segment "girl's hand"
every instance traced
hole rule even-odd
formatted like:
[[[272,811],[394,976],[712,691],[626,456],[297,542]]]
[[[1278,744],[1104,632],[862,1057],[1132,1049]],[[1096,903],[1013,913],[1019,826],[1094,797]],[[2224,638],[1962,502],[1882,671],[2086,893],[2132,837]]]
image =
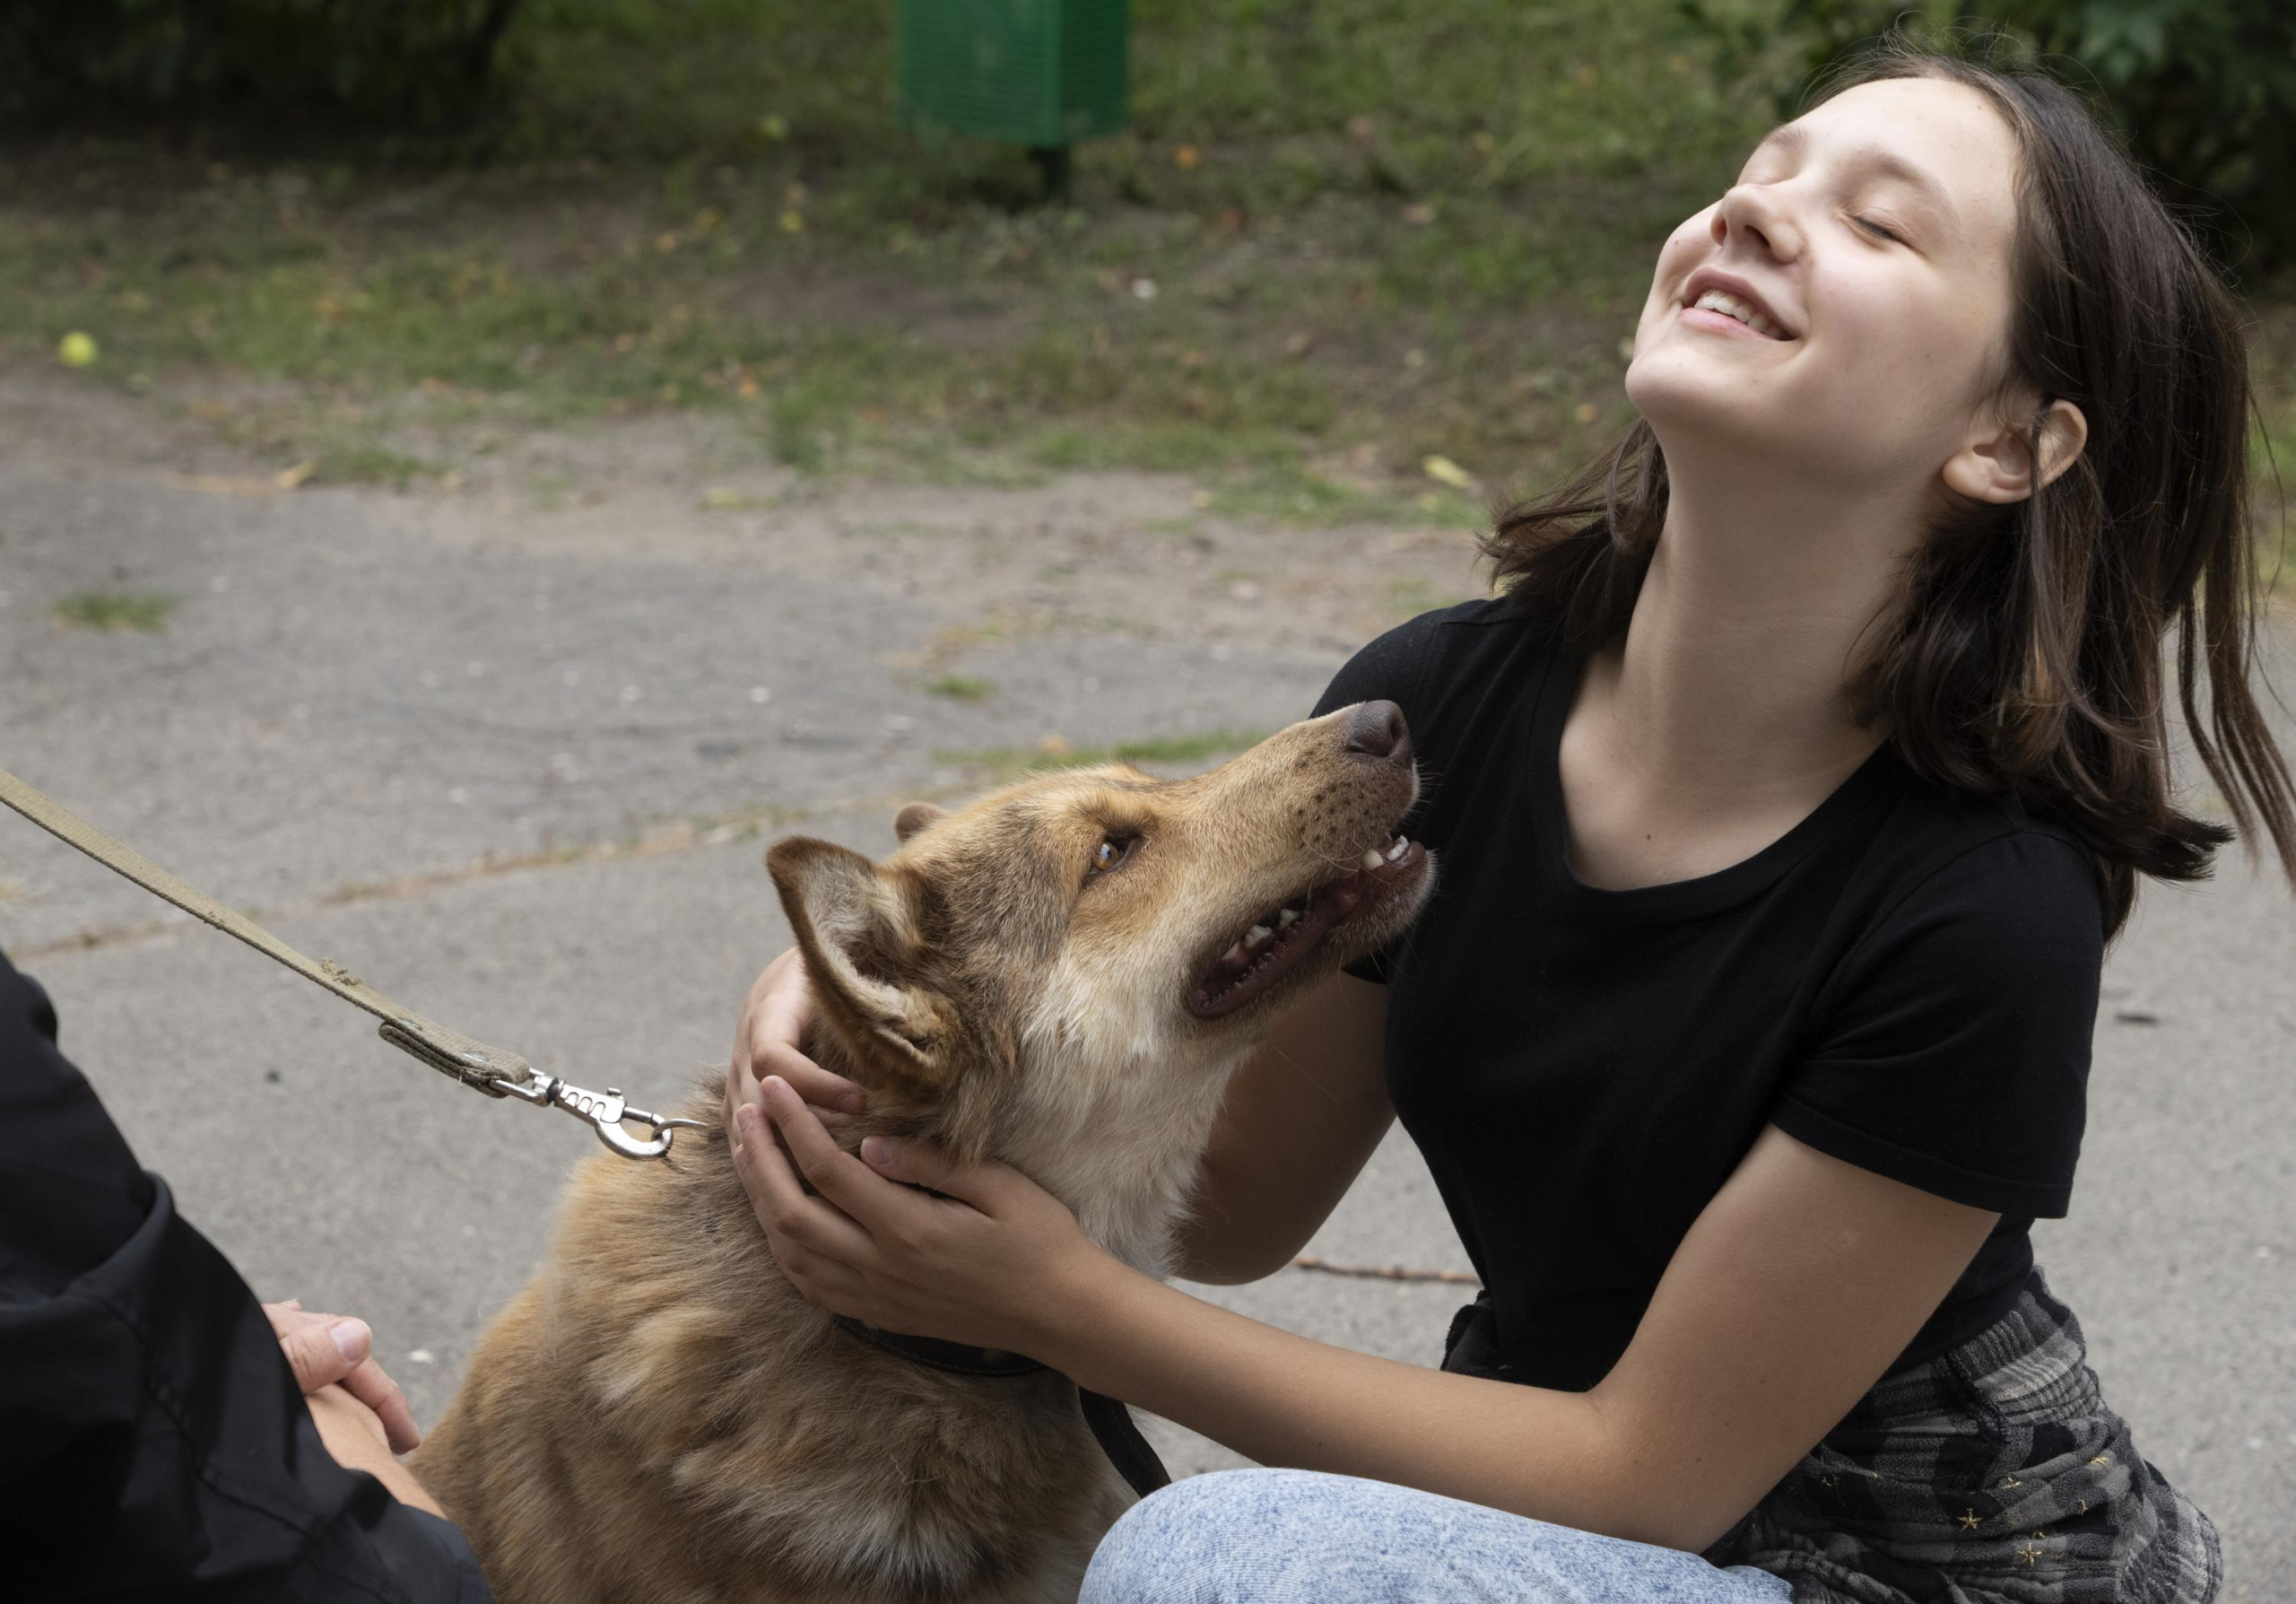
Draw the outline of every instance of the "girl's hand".
[[[802,1043],[812,1020],[810,983],[799,950],[792,946],[769,963],[751,989],[739,1023],[723,1104],[728,1140],[739,1141],[734,1121],[736,1110],[744,1104],[761,1109],[759,1078],[771,1073],[785,1080],[834,1128],[865,1107],[865,1094],[857,1084],[822,1068],[803,1053]]]
[[[761,1083],[766,1118],[747,1104],[736,1109],[733,1140],[735,1166],[778,1262],[797,1289],[816,1304],[883,1329],[1028,1354],[1045,1347],[1074,1268],[1100,1251],[1083,1234],[1065,1206],[1009,1166],[994,1163],[962,1167],[928,1146],[879,1137],[866,1138],[861,1157],[839,1149],[827,1129],[786,1081],[770,1075]]]

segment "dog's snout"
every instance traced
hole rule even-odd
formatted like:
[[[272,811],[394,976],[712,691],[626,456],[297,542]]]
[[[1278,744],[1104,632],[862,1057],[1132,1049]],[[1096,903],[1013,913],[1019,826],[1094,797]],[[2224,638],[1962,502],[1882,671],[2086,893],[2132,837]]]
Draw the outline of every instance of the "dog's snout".
[[[1413,755],[1410,734],[1402,710],[1391,701],[1377,701],[1361,703],[1352,712],[1344,729],[1344,750],[1400,767],[1410,764]]]

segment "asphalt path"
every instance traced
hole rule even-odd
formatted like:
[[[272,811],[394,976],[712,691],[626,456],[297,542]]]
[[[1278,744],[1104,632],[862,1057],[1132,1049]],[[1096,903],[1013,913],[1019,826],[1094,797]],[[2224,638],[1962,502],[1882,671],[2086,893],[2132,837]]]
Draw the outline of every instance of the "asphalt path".
[[[578,1079],[663,1101],[726,1050],[741,995],[787,934],[759,862],[766,841],[798,830],[882,852],[900,798],[964,782],[937,752],[1031,744],[1055,729],[1079,742],[1282,725],[1309,707],[1339,654],[1048,632],[987,647],[999,695],[978,707],[929,696],[883,658],[936,627],[917,599],[764,562],[726,564],[676,553],[517,552],[425,539],[419,508],[352,491],[259,497],[208,494],[160,474],[46,460],[0,465],[0,761],[312,954],[334,956],[413,1006]],[[538,1263],[561,1177],[591,1141],[573,1120],[471,1096],[376,1042],[362,1017],[241,946],[178,916],[22,824],[0,816],[0,943],[56,997],[67,1051],[89,1073],[136,1148],[263,1295],[361,1313],[425,1423],[441,1412],[481,1327]],[[2234,859],[2213,885],[2144,893],[2135,925],[2110,955],[2074,1215],[2035,1232],[2053,1289],[2080,1313],[2108,1399],[2133,1421],[2140,1450],[2212,1513],[2224,1537],[2230,1602],[2281,1598],[2296,1567],[2296,913],[2283,887]],[[1194,1290],[1257,1316],[1354,1348],[1431,1364],[1463,1287],[1290,1271],[1248,1288]],[[1392,1138],[1309,1251],[1337,1264],[1462,1270],[1465,1260],[1413,1150]],[[184,597],[161,633],[93,634],[52,623],[57,599],[109,585]],[[1160,1421],[1152,1429],[1178,1473],[1239,1462],[1218,1446]]]

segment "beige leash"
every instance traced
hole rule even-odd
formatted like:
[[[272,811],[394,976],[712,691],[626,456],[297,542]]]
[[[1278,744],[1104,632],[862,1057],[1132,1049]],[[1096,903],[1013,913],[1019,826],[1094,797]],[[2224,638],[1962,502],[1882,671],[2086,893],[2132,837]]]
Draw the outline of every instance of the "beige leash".
[[[432,1068],[492,1098],[510,1097],[540,1106],[555,1106],[590,1122],[607,1148],[627,1158],[644,1159],[667,1156],[676,1129],[702,1129],[703,1121],[657,1117],[630,1106],[618,1088],[595,1093],[539,1071],[518,1055],[485,1044],[396,1003],[330,959],[310,960],[254,922],[160,867],[4,770],[0,770],[0,800],[49,833],[158,896],[256,949],[379,1019],[382,1038]],[[624,1129],[625,1121],[651,1128],[654,1136],[641,1139]]]

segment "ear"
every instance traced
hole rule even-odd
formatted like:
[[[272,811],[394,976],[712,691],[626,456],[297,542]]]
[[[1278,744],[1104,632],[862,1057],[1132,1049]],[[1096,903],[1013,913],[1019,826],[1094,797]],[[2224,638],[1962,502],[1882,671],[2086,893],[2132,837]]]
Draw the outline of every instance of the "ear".
[[[2033,423],[2042,458],[2037,478],[2024,433],[2012,423],[1979,425],[1961,450],[1946,462],[1940,473],[1949,488],[1969,498],[2004,504],[2026,499],[2068,467],[2083,449],[2087,436],[2086,417],[2074,404],[2058,397]]]
[[[944,999],[917,983],[921,942],[911,894],[900,878],[883,874],[869,859],[835,844],[809,838],[788,838],[774,844],[765,860],[803,955],[826,1022],[852,1052],[857,1068],[928,1087],[943,1083],[951,1070],[953,1016]]]
[[[945,815],[945,810],[930,802],[916,801],[904,806],[896,815],[894,825],[897,839],[904,843],[918,833]]]

